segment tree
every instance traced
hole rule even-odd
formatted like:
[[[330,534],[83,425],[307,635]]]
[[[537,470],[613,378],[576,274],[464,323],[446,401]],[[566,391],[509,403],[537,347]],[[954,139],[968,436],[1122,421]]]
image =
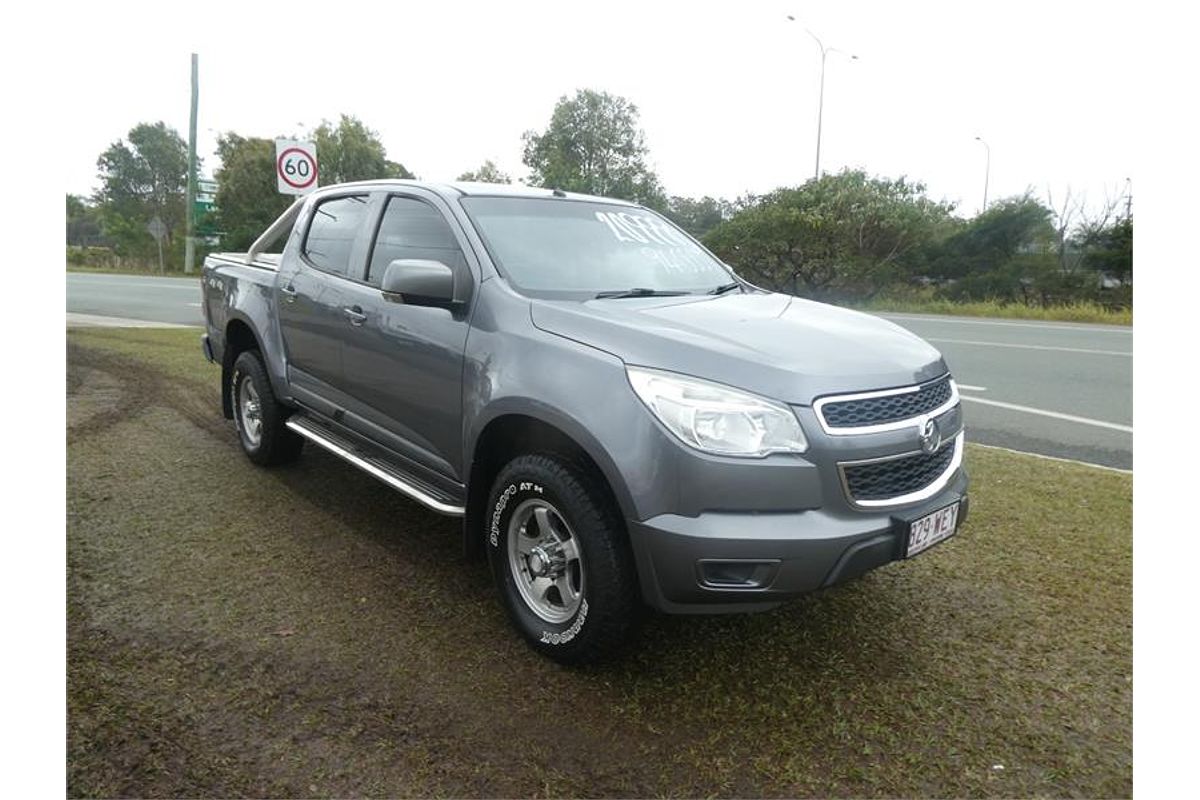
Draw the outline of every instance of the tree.
[[[96,208],[88,203],[85,199],[76,195],[66,194],[66,244],[85,247],[98,244],[102,241],[100,217]]]
[[[1057,231],[1053,211],[1028,192],[1019,196],[1001,199],[990,204],[987,210],[965,223],[939,245],[931,259],[931,274],[948,281],[946,293],[955,299],[991,299],[1032,301],[1039,287],[1047,288],[1058,265]]]
[[[1064,272],[1072,272],[1077,265],[1078,259],[1072,258],[1068,246],[1072,229],[1076,215],[1080,212],[1084,204],[1084,198],[1072,196],[1072,187],[1067,185],[1061,204],[1056,205],[1051,188],[1046,186],[1047,207],[1051,211],[1055,236],[1055,246],[1060,270]]]
[[[512,182],[510,176],[499,169],[492,160],[486,160],[478,169],[462,173],[457,177],[456,181],[502,184],[508,184]]]
[[[275,143],[271,140],[253,137],[247,138],[234,133],[226,133],[218,138],[217,151],[222,166],[214,173],[219,185],[215,199],[215,226],[222,234],[222,247],[233,250],[245,250],[290,205],[294,197],[278,193],[276,172]]]
[[[386,151],[376,132],[370,129],[361,121],[353,116],[342,114],[337,125],[325,120],[311,133],[317,147],[320,186],[346,182],[375,179],[398,178],[408,179],[415,177],[402,164],[388,160]]]
[[[665,214],[674,222],[696,238],[702,238],[710,231],[733,214],[734,204],[724,199],[714,199],[708,196],[699,199],[677,196],[671,196],[667,203]]]
[[[117,141],[101,154],[97,162],[101,187],[96,196],[105,233],[113,239],[118,251],[147,255],[155,248],[153,239],[146,230],[146,224],[157,215],[167,228],[168,249],[185,223],[185,194],[188,164],[186,143],[174,129],[159,122],[139,124],[129,131],[127,140]]]
[[[847,170],[835,175],[825,175],[796,188],[781,189],[761,197],[745,199],[745,207],[710,232],[704,242],[720,257],[742,270],[753,280],[795,294],[832,297],[850,295],[867,298],[896,281],[923,273],[927,265],[927,247],[950,223],[951,205],[926,198],[924,185],[905,179],[869,178],[864,172]]]
[[[555,107],[548,126],[541,134],[529,130],[523,135],[524,149],[523,163],[531,169],[530,183],[546,187],[631,200],[655,208],[665,208],[665,197],[656,174],[647,164],[648,150],[639,123],[638,107],[624,98],[588,89],[577,91],[573,98],[561,97]]]
[[[1133,254],[1133,217],[1125,216],[1101,227],[1089,231],[1080,243],[1084,250],[1083,264],[1086,269],[1114,277],[1124,284],[1132,284]]]

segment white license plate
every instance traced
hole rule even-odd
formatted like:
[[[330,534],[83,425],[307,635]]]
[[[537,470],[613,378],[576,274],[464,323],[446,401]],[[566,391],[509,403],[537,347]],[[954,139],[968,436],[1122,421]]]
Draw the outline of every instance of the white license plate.
[[[959,504],[957,502],[952,505],[945,507],[912,522],[910,527],[906,557],[911,557],[952,536],[956,531]]]

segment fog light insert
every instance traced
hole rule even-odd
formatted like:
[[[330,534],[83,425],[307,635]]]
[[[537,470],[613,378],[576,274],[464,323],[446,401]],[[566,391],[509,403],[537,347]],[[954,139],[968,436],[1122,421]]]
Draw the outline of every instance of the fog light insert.
[[[773,580],[780,564],[779,559],[763,560],[739,559],[724,560],[702,559],[696,562],[698,582],[704,587],[718,589],[765,589]]]

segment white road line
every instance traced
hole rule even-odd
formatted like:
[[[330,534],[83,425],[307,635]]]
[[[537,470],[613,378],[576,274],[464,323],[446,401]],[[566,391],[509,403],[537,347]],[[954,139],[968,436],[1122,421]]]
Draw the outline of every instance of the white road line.
[[[201,303],[188,303],[187,305],[191,307],[201,307]]]
[[[926,341],[933,342],[959,344],[979,346],[1050,351],[1132,357],[1134,353],[1125,351],[1096,350],[1092,349],[1052,346],[1005,343],[930,337],[923,337]]]
[[[968,442],[968,446],[997,450],[1049,460],[1079,465],[1125,474],[1132,475],[1133,471],[1090,462],[1053,456],[1005,447],[974,442]]]
[[[891,313],[869,312],[888,319],[902,319],[956,324],[987,325],[1007,327],[1016,327],[1074,331],[1083,331],[1133,335],[1132,327],[1128,327],[1102,324],[1086,324],[1017,322],[1003,321],[988,319],[966,319],[947,316],[933,316]]]
[[[960,390],[975,391],[986,391],[987,387],[969,385],[958,383],[957,386]]]
[[[961,395],[963,400],[997,407],[1027,413],[1115,430],[1124,432],[1133,433],[1133,427],[1131,426],[1068,414],[1010,403],[965,395]]]

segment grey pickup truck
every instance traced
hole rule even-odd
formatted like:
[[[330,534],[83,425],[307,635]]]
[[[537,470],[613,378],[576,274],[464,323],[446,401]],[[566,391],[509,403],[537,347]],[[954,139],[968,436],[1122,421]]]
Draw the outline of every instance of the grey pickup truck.
[[[207,257],[203,270],[204,354],[221,367],[222,405],[251,461],[267,467],[296,459],[306,443],[321,447],[436,512],[461,517],[464,557],[487,557],[502,601],[515,627],[537,651],[565,663],[593,660],[626,641],[643,607],[679,614],[768,610],[791,597],[846,581],[882,565],[914,556],[955,533],[968,512],[959,393],[941,355],[922,339],[880,318],[757,288],[653,210],[623,201],[515,186],[378,181],[324,187],[299,200],[245,252]]]

